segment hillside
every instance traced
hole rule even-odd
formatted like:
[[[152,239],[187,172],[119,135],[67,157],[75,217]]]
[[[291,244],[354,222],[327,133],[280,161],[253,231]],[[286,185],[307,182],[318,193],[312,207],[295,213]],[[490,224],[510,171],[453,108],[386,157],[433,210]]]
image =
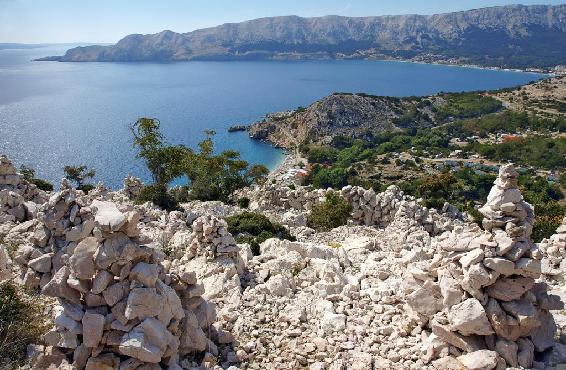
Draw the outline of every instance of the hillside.
[[[495,98],[501,100],[504,105],[512,110],[532,112],[540,116],[549,117],[566,116],[566,77],[562,76],[551,79],[543,80],[539,82],[527,85],[514,89],[506,89],[493,94]]]
[[[548,6],[515,6],[485,8],[454,13],[431,15],[409,15],[366,17],[352,17],[330,16],[311,18],[292,16],[265,18],[182,33],[167,31],[149,35],[136,34],[127,36],[113,46],[90,46],[71,49],[64,56],[46,57],[41,60],[56,60],[68,62],[95,62],[168,61],[209,60],[376,58],[412,59],[430,61],[447,61],[509,67],[550,67],[566,63],[566,50],[555,46],[566,43],[566,5]]]
[[[471,118],[501,110],[501,103],[495,99],[478,93],[442,94],[426,97],[418,97],[400,98],[362,94],[336,93],[316,102],[307,107],[288,112],[283,112],[267,115],[265,119],[250,126],[248,130],[252,138],[269,142],[277,146],[290,149],[305,143],[327,144],[336,136],[341,135],[354,138],[371,140],[371,138],[383,132],[405,129],[415,129],[430,128],[457,118]]]

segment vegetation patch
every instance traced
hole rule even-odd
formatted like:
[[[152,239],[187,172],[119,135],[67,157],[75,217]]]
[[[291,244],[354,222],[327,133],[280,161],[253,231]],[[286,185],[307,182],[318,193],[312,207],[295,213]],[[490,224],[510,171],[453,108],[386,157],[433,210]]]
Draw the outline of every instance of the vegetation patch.
[[[487,114],[496,112],[502,108],[502,103],[498,100],[492,97],[483,95],[478,93],[468,92],[470,93],[454,93],[441,95],[447,102],[445,105],[434,108],[437,119],[442,122],[452,119],[460,119],[478,117]]]
[[[48,330],[43,313],[43,305],[22,291],[22,289],[11,282],[0,283],[0,369],[14,369],[24,365],[26,357],[26,351],[28,344],[41,343],[41,337]]]
[[[346,225],[352,211],[351,205],[341,196],[335,193],[328,193],[324,202],[319,203],[313,207],[307,218],[307,225],[312,228],[322,231],[327,231],[340,226]]]
[[[274,238],[284,239],[294,241],[295,239],[289,232],[289,230],[280,224],[272,222],[265,216],[261,214],[253,212],[243,212],[243,213],[225,218],[228,224],[228,231],[235,236],[237,241],[240,243],[249,243],[255,256],[260,254],[259,245],[267,239]]]
[[[184,187],[187,192],[188,199],[207,201],[217,200],[229,202],[231,194],[236,190],[253,184],[265,182],[269,170],[263,165],[249,166],[248,162],[241,159],[239,151],[227,150],[215,155],[214,139],[215,131],[204,131],[207,137],[198,144],[200,150],[196,151],[182,145],[171,145],[166,142],[160,130],[160,121],[150,118],[140,118],[130,127],[134,137],[134,146],[138,151],[138,158],[143,159],[153,178],[153,189],[149,190],[151,196],[142,199],[155,199],[163,202],[159,204],[169,205],[166,194],[168,184],[178,178],[187,178],[187,183]]]
[[[180,209],[179,204],[176,198],[170,194],[166,186],[159,184],[151,184],[143,187],[135,201],[136,204],[142,204],[146,202],[151,202],[165,210],[172,211]]]
[[[42,179],[36,178],[35,175],[36,171],[33,168],[23,165],[20,168],[20,172],[23,176],[25,180],[32,184],[35,184],[40,190],[47,191],[52,191],[54,187],[53,186],[52,184]]]
[[[510,161],[518,164],[546,169],[566,168],[566,138],[556,138],[540,136],[530,136],[528,137],[520,137],[515,140],[509,141],[499,144],[489,144],[473,143],[465,148],[469,151],[473,151],[486,158],[497,161]]]

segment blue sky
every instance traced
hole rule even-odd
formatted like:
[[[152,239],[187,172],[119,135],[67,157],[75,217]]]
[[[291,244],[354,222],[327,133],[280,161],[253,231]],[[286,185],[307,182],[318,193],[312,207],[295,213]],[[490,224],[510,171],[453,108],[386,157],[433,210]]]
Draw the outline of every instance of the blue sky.
[[[38,43],[61,42],[100,42],[113,43],[130,33],[153,33],[168,29],[178,32],[187,32],[195,29],[212,26],[228,22],[236,22],[261,17],[293,14],[307,17],[334,14],[350,16],[382,15],[387,14],[430,14],[517,3],[519,1],[493,0],[340,0],[208,0],[204,1],[186,0],[0,0],[0,42],[17,42]],[[549,0],[530,1],[522,0],[521,4],[565,4],[566,0]]]

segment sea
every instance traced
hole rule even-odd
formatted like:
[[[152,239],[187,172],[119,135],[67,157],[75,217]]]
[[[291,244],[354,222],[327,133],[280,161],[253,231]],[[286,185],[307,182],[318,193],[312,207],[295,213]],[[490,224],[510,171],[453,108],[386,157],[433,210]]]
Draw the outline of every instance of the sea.
[[[6,154],[17,166],[26,165],[36,169],[36,176],[59,185],[64,165],[84,165],[97,171],[94,180],[114,189],[120,188],[125,177],[131,174],[149,182],[150,175],[136,155],[129,126],[140,117],[150,117],[159,119],[163,133],[170,144],[182,144],[194,148],[205,137],[204,130],[215,130],[216,151],[235,149],[250,163],[262,163],[272,169],[282,161],[285,153],[281,150],[249,138],[246,132],[229,133],[227,129],[232,125],[253,123],[269,113],[305,106],[333,92],[359,92],[397,97],[512,87],[543,78],[541,74],[391,61],[250,61],[151,63],[82,63],[34,62],[35,58],[63,54],[70,45],[50,45],[34,49],[0,50],[0,154]],[[176,179],[175,184],[182,184],[185,179]]]

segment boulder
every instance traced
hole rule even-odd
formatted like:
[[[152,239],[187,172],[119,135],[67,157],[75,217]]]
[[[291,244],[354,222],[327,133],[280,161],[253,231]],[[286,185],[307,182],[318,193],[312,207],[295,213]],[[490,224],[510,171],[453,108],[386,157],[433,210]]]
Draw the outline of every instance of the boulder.
[[[515,278],[506,277],[496,281],[495,283],[487,288],[488,295],[492,297],[501,301],[510,301],[515,300],[520,298],[524,293],[532,288],[534,284],[534,279],[525,277],[521,277]]]
[[[78,244],[69,260],[69,264],[74,276],[79,279],[91,279],[95,274],[94,254],[98,251],[99,243],[95,237],[89,237],[84,239]]]
[[[94,313],[86,312],[82,318],[83,334],[83,342],[86,347],[93,348],[97,347],[100,342],[102,338],[105,321],[105,317],[103,315]]]
[[[494,333],[493,329],[490,324],[483,307],[477,299],[473,298],[469,298],[461,303],[453,306],[448,313],[448,318],[452,327],[464,335],[490,335]]]
[[[119,230],[126,223],[127,219],[126,215],[119,211],[115,204],[111,202],[95,200],[91,205],[91,207],[95,213],[95,221],[96,225],[104,231],[109,232],[114,232]]]
[[[473,352],[458,357],[458,361],[463,365],[465,369],[470,370],[489,370],[497,368],[499,358],[497,352],[488,350],[480,350]]]

